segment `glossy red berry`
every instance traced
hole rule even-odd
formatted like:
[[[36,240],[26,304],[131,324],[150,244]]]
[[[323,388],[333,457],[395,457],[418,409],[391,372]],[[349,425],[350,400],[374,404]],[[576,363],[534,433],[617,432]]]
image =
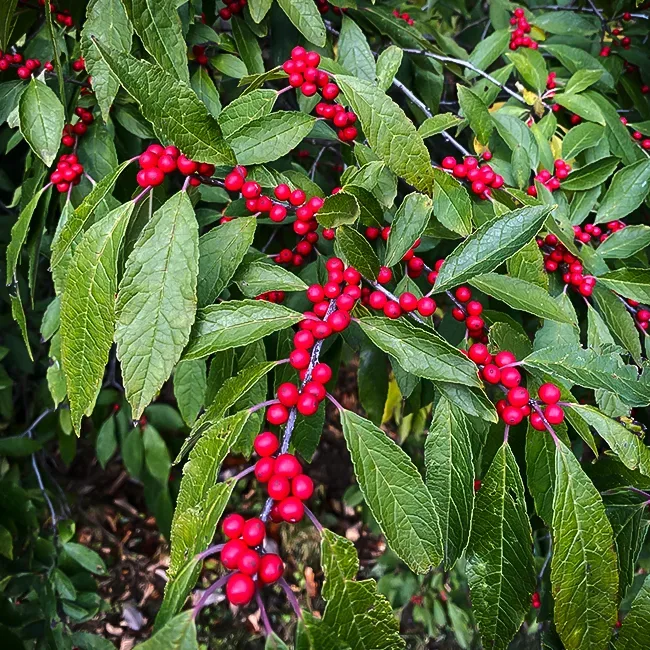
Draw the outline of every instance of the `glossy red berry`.
[[[402,314],[402,310],[398,302],[391,300],[386,302],[383,308],[384,315],[391,319],[395,319],[399,318]]]
[[[300,463],[294,455],[290,454],[281,454],[276,459],[276,467],[275,465],[276,474],[291,479],[293,478],[302,472],[302,468]]]
[[[455,297],[461,302],[466,302],[470,299],[472,294],[470,289],[468,287],[462,286],[457,288],[455,292]]]
[[[304,506],[302,501],[298,498],[294,496],[290,496],[283,500],[278,505],[278,511],[283,520],[289,523],[295,523],[301,520],[304,515]]]
[[[399,296],[399,305],[404,311],[409,312],[413,311],[417,308],[418,302],[417,298],[414,294],[409,292],[405,292]]]
[[[254,596],[255,592],[255,586],[251,577],[242,573],[234,573],[228,580],[226,587],[226,595],[230,603],[237,606],[242,606],[248,604]]]
[[[500,379],[501,371],[496,365],[492,364],[488,364],[484,366],[481,372],[483,377],[485,381],[491,384],[495,384],[499,383]]]
[[[507,395],[508,401],[511,405],[519,408],[527,405],[530,398],[529,392],[526,388],[517,386],[519,387],[514,387],[509,390]]]
[[[258,572],[260,561],[260,557],[258,553],[252,549],[248,549],[242,553],[238,561],[238,569],[244,574],[251,576]]]
[[[271,457],[263,457],[256,464],[254,473],[256,478],[260,483],[264,483],[268,482],[275,472],[275,459]]]
[[[381,266],[377,277],[377,281],[381,284],[386,284],[391,281],[392,277],[392,273],[391,269],[385,266]]]
[[[277,392],[277,397],[282,404],[287,407],[294,407],[298,401],[299,395],[299,391],[296,385],[290,382],[285,382],[278,387]]]
[[[275,500],[281,500],[287,497],[291,492],[289,480],[284,476],[276,474],[270,478],[267,485],[268,496]]]
[[[530,416],[529,421],[531,426],[536,430],[540,431],[544,431],[546,428],[541,416],[537,412],[533,412]]]
[[[559,405],[555,404],[549,404],[544,410],[544,415],[546,419],[549,423],[553,425],[560,424],[564,419],[564,411]]]
[[[313,415],[318,411],[318,407],[319,403],[316,397],[309,393],[304,392],[299,396],[296,407],[298,411],[302,415],[309,416]]]
[[[264,555],[260,558],[258,576],[260,581],[265,584],[272,584],[281,578],[284,572],[284,563],[278,555],[270,553]]]
[[[258,518],[250,518],[244,524],[242,534],[242,538],[245,544],[250,547],[256,547],[263,541],[266,531],[264,523]]]
[[[513,388],[517,386],[521,383],[521,376],[519,372],[516,368],[511,367],[509,368],[503,368],[501,371],[501,383],[507,388]]]
[[[484,344],[480,343],[476,343],[469,347],[468,353],[468,357],[473,361],[478,364],[483,364],[487,359],[489,355],[488,348]]]
[[[284,405],[280,404],[271,404],[267,409],[266,414],[266,418],[269,423],[273,425],[281,425],[287,422],[288,417],[288,413],[287,409]]]
[[[234,570],[236,569],[242,553],[248,549],[248,548],[245,542],[239,539],[233,539],[225,544],[221,552],[220,557],[222,563],[227,569]]]
[[[308,367],[310,360],[310,353],[303,349],[296,349],[291,352],[289,357],[291,366],[296,369],[300,370]]]
[[[222,525],[222,530],[225,536],[231,539],[238,539],[242,534],[245,521],[243,517],[237,513],[233,513],[224,518]]]
[[[540,386],[538,393],[540,400],[546,404],[554,404],[558,402],[561,396],[561,392],[559,388],[554,384],[550,383],[545,383]]]
[[[331,380],[332,376],[332,371],[329,365],[323,363],[319,363],[314,366],[312,373],[312,379],[322,384],[327,384]]]
[[[418,300],[417,305],[417,309],[420,314],[425,317],[429,317],[435,313],[437,305],[433,299],[429,297],[423,297]]]
[[[516,362],[516,357],[511,352],[507,351],[500,351],[495,357],[494,361],[497,366],[501,368],[502,367]]]
[[[250,199],[258,197],[261,193],[261,187],[258,182],[252,181],[246,181],[242,186],[241,191],[244,198]]]
[[[513,406],[506,406],[501,415],[501,417],[505,423],[509,425],[514,426],[520,423],[523,419],[523,415],[520,409]]]

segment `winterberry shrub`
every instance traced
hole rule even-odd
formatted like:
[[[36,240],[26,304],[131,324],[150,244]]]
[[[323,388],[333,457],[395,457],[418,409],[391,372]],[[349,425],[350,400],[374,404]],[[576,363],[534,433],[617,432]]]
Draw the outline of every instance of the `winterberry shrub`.
[[[104,568],[61,530],[37,454],[48,448],[68,459],[74,434],[92,443],[102,468],[119,450],[125,473],[143,485],[147,504],[170,544],[166,583],[151,640],[138,647],[165,650],[208,647],[220,610],[270,648],[362,650],[449,646],[476,648],[539,647],[594,650],[650,648],[650,581],[646,538],[650,497],[650,451],[644,439],[650,401],[650,224],[650,12],[627,1],[520,5],[501,1],[399,5],[385,0],[232,0],[216,3],[127,0],[89,0],[70,7],[20,0],[0,7],[0,109],[7,299],[15,325],[3,340],[0,410],[9,422],[0,439],[0,466],[0,624],[24,647],[105,647],[75,626],[102,613],[61,568],[71,559],[95,574]],[[320,467],[324,427],[348,448],[350,465],[327,469],[356,479],[334,508]],[[10,507],[21,475],[38,479],[27,505],[31,531],[38,531],[33,498],[41,505],[42,539],[22,543],[21,513]],[[290,541],[300,534],[319,541],[321,565],[306,571]],[[354,542],[364,535],[376,543],[361,565]],[[343,510],[359,519],[352,529],[336,523]],[[37,626],[21,604],[41,602]],[[46,547],[49,561],[34,568],[30,560]],[[164,431],[171,417],[182,441]]]

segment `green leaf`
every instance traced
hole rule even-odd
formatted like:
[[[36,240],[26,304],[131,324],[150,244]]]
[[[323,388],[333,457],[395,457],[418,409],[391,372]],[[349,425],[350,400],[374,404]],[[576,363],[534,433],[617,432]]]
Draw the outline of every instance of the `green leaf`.
[[[365,36],[363,32],[351,18],[343,14],[342,24],[338,42],[338,61],[343,67],[348,72],[356,77],[369,81],[374,82],[376,72],[375,59]]]
[[[650,576],[646,576],[640,589],[632,602],[630,610],[626,616],[613,647],[617,650],[642,650],[650,645],[650,630],[647,623],[650,618]]]
[[[14,321],[18,324],[29,357],[32,361],[34,360],[28,336],[26,317],[20,296],[11,294],[10,297],[12,317]]]
[[[101,426],[98,432],[95,448],[97,458],[102,468],[105,469],[108,462],[114,454],[117,448],[117,440],[115,432],[115,418],[112,414]]]
[[[303,610],[302,615],[302,619],[298,621],[295,646],[297,650],[320,650],[326,648],[329,650],[350,650],[349,646],[337,637],[327,624],[320,618],[318,618],[308,611]]]
[[[590,123],[582,123],[570,129],[562,141],[562,155],[565,160],[571,160],[584,150],[597,146],[601,141],[605,135],[605,131],[601,125]]]
[[[191,202],[186,192],[180,192],[173,196],[156,212],[145,227],[128,259],[119,290],[116,309],[118,317],[115,338],[127,397],[137,420],[168,378],[189,338],[197,306],[196,290],[198,269],[198,229]]]
[[[476,46],[469,56],[469,61],[476,67],[481,70],[486,70],[501,56],[507,51],[511,33],[508,29],[498,29],[486,38],[480,39]],[[472,79],[476,77],[477,73],[469,69],[465,73],[466,79]]]
[[[148,640],[136,646],[137,650],[198,650],[199,646],[197,640],[196,633],[196,629],[193,612],[190,610],[177,615],[166,623],[165,625]]]
[[[261,49],[256,36],[242,17],[234,16],[231,19],[231,26],[237,49],[244,63],[249,74],[262,74],[265,72]]]
[[[83,568],[96,575],[106,575],[106,569],[104,562],[96,552],[89,548],[80,544],[72,542],[67,542],[62,545],[65,555],[73,560]]]
[[[304,318],[302,314],[279,304],[271,303],[266,301],[246,300],[236,301],[232,300],[198,310],[196,321],[192,330],[189,343],[184,354],[184,359],[198,359],[222,350],[243,346],[258,340],[278,330],[294,325]]]
[[[526,474],[528,489],[534,501],[535,510],[549,527],[553,516],[553,500],[555,484],[555,448],[552,438],[544,432],[537,431],[529,425],[527,429],[526,440]],[[556,434],[561,428],[556,426]]]
[[[546,87],[547,75],[547,70],[546,63],[542,55],[539,51],[528,48],[521,48],[507,53],[507,58],[514,64],[517,71],[521,76],[525,83],[534,90],[537,94],[541,94]]]
[[[106,199],[110,195],[117,180],[122,172],[131,161],[124,161],[109,175],[99,181],[87,195],[82,202],[74,211],[55,235],[52,245],[51,267],[55,268],[63,259],[73,243],[81,232],[96,210]]]
[[[595,223],[600,223],[615,219],[621,219],[634,210],[644,201],[650,189],[650,160],[646,159],[627,166],[616,173],[600,205],[596,216]]]
[[[432,169],[428,151],[414,125],[406,116],[400,107],[373,83],[350,76],[337,75],[336,79],[347,101],[358,116],[369,144],[375,153],[393,172],[424,193],[430,192],[432,183]]]
[[[548,275],[544,267],[544,258],[535,240],[531,240],[527,245],[507,260],[507,268],[509,275],[526,281],[535,284],[543,289],[547,290],[549,282]]]
[[[577,34],[586,35],[591,35],[596,33],[600,30],[600,26],[596,16],[581,14],[571,11],[563,11],[552,11],[535,16],[535,26],[552,34],[565,35],[573,35]]]
[[[527,312],[542,318],[576,325],[572,315],[563,309],[557,301],[549,295],[547,291],[537,285],[524,280],[494,273],[488,273],[469,279],[470,284],[481,291],[505,303],[513,309]]]
[[[523,247],[537,234],[554,206],[526,206],[501,215],[484,224],[473,233],[448,256],[440,270],[434,288],[437,293],[454,287],[477,275],[492,271]]]
[[[606,181],[616,168],[620,161],[618,158],[611,156],[594,161],[571,173],[562,183],[562,190],[572,191],[587,190],[597,186]]]
[[[468,543],[474,505],[474,473],[469,423],[462,410],[442,397],[435,408],[432,422],[425,441],[424,454],[426,470],[426,485],[432,497],[440,522],[444,551],[445,566],[448,571],[460,557]]]
[[[359,204],[355,196],[343,190],[326,198],[322,207],[316,214],[316,220],[325,228],[335,228],[341,225],[355,223],[360,215],[360,209]]]
[[[605,440],[611,449],[629,469],[640,471],[642,475],[650,476],[650,450],[640,438],[617,421],[603,414],[595,408],[587,405],[572,405],[572,409],[584,420],[597,431],[600,436]]]
[[[176,0],[122,0],[137,33],[146,50],[151,54],[157,64],[166,71],[173,72],[174,76],[185,83],[189,83],[189,77],[187,61],[187,47],[183,36],[181,22],[178,13]],[[102,40],[101,35],[93,34],[97,39],[98,37],[107,48],[111,45]]]
[[[11,238],[6,250],[7,267],[6,274],[6,279],[8,285],[15,281],[16,277],[16,270],[20,254],[22,248],[28,233],[31,220],[41,197],[46,190],[44,186],[34,195],[21,212],[17,220],[12,227],[11,232]]]
[[[505,649],[521,625],[530,607],[530,599],[536,583],[536,577],[532,550],[532,539],[530,525],[526,511],[524,487],[514,455],[506,441],[498,450],[476,496],[474,519],[467,554],[467,574],[473,609],[478,622],[484,647]]]
[[[210,62],[218,71],[227,76],[236,79],[241,79],[245,77],[248,71],[244,62],[238,57],[228,53],[222,53],[215,56],[210,59]]]
[[[179,362],[174,373],[174,393],[180,413],[187,425],[191,427],[195,422],[204,404],[207,386],[206,369],[205,362],[198,360],[185,360]]]
[[[619,355],[604,355],[572,345],[556,345],[537,350],[521,361],[524,366],[534,368],[554,377],[592,389],[603,389],[617,393],[622,400],[631,406],[643,406],[650,403],[650,376],[647,372],[640,375],[634,366],[621,364]]]
[[[335,246],[335,251],[347,264],[357,269],[361,274],[365,278],[372,281],[376,280],[380,265],[379,261],[372,247],[366,238],[356,230],[348,226],[343,225],[338,227],[336,231]]]
[[[53,163],[60,146],[61,134],[65,121],[64,108],[55,93],[44,83],[32,77],[27,87],[21,95],[18,108],[20,132],[36,155],[49,167]]]
[[[613,626],[617,618],[617,596],[618,580],[616,556],[613,547],[613,533],[600,495],[582,469],[573,452],[558,440],[556,451],[556,486],[553,504],[553,553],[551,563],[551,581],[554,600],[555,626],[562,641],[567,650],[576,650],[584,648],[607,648]]]
[[[246,297],[251,298],[270,291],[305,291],[308,287],[299,277],[290,271],[274,263],[270,263],[265,259],[257,259],[241,266],[235,277],[235,282]]]
[[[599,276],[598,280],[606,287],[627,298],[630,298],[646,304],[650,304],[650,270],[645,269],[621,268]]]
[[[472,232],[472,205],[467,188],[456,179],[438,168],[433,168],[434,180],[434,217],[445,227],[465,237]]]
[[[581,94],[559,93],[554,96],[554,102],[585,119],[605,126],[605,119],[599,107],[590,97]]]
[[[266,89],[257,89],[249,93],[242,95],[234,100],[224,108],[219,117],[219,123],[225,138],[230,138],[246,125],[270,114],[277,97],[277,91]]]
[[[391,45],[383,49],[377,58],[376,65],[377,84],[380,89],[386,91],[392,84],[401,64],[403,56],[403,50],[395,45]]]
[[[431,137],[461,124],[466,121],[452,113],[440,113],[425,120],[418,129],[418,132],[422,138]]]
[[[534,136],[524,122],[511,115],[500,111],[492,115],[497,131],[514,155],[520,154],[524,154],[527,159],[526,166],[535,171],[537,167],[539,159],[539,151]]]
[[[469,89],[461,84],[456,84],[461,111],[468,120],[471,128],[474,132],[479,142],[486,145],[491,133],[494,129],[494,124],[487,107],[481,98]]]
[[[192,76],[190,82],[192,88],[198,97],[205,105],[208,111],[213,117],[217,118],[221,111],[221,103],[219,94],[208,72],[204,66],[200,66]]]
[[[582,92],[600,80],[602,76],[602,71],[598,70],[577,70],[570,78],[565,88],[565,92],[574,94]]]
[[[632,256],[650,245],[650,227],[643,225],[630,225],[609,235],[606,240],[599,245],[598,250],[598,254],[605,259],[624,259]]]
[[[326,43],[326,32],[323,20],[315,4],[310,0],[278,0],[279,6],[302,35],[311,43],[319,47],[324,47]]]
[[[150,423],[144,428],[142,436],[143,440],[145,466],[149,474],[162,485],[166,485],[169,478],[169,473],[171,466],[171,461],[166,443],[159,433]]]
[[[602,75],[600,83],[610,89],[614,89],[614,79],[597,58],[580,48],[559,44],[553,44],[551,45],[544,45],[543,49],[559,60],[566,69],[573,74],[579,70],[596,70],[601,71]]]
[[[399,263],[406,253],[421,236],[426,228],[433,208],[433,203],[430,198],[422,194],[414,192],[405,197],[394,216],[387,242],[387,246],[384,264],[389,267]]]
[[[113,210],[87,230],[75,251],[68,269],[66,284],[61,303],[61,323],[60,327],[63,370],[66,376],[72,423],[76,431],[80,430],[81,419],[85,415],[91,415],[100,389],[115,330],[115,297],[118,286],[118,260],[124,235],[135,206],[135,202],[131,201]]]
[[[276,111],[269,115],[262,117],[243,126],[232,136],[228,138],[228,142],[232,148],[239,163],[245,165],[260,164],[273,161],[287,154],[299,144],[311,131],[316,119],[304,113],[287,111]]]
[[[3,124],[14,111],[18,105],[20,97],[24,91],[26,87],[22,79],[20,79],[0,83],[0,125]]]
[[[79,159],[85,170],[94,178],[98,178],[102,179],[106,176],[110,175],[119,164],[115,144],[115,132],[98,121],[89,128],[84,137],[80,139],[78,150]]]
[[[199,271],[197,291],[199,307],[211,304],[229,284],[247,252],[253,241],[256,227],[256,217],[241,217],[217,226],[199,238]]]
[[[133,28],[121,0],[93,0],[87,4],[86,17],[81,34],[81,49],[85,62],[85,66],[92,81],[92,87],[105,122],[109,121],[109,113],[119,87],[119,82],[96,49],[93,45],[90,36],[98,37],[113,53],[129,53],[131,48]]]
[[[425,573],[439,564],[443,557],[442,541],[438,517],[434,503],[417,469],[406,453],[389,438],[384,432],[369,421],[350,411],[344,409],[341,413],[342,427],[360,488],[367,504],[380,527],[391,549],[416,573]]]
[[[359,562],[352,542],[326,529],[322,533],[321,550],[321,558],[325,579],[322,594],[327,603],[323,617],[323,625],[330,630],[332,635],[346,643],[354,650],[400,650],[406,646],[399,633],[399,625],[388,599],[382,594],[377,593],[376,582],[371,579],[360,581],[354,579],[359,569]],[[337,648],[328,643],[320,648],[329,650]]]
[[[143,116],[153,125],[156,135],[165,142],[172,142],[187,156],[192,159],[217,165],[232,165],[236,163],[235,156],[223,137],[218,123],[208,112],[207,108],[199,99],[190,86],[154,64],[123,54],[113,57],[104,46],[93,40],[94,45],[99,49],[102,57],[129,95],[135,99]]]
[[[447,382],[476,387],[482,386],[477,376],[476,366],[456,348],[443,339],[436,331],[415,327],[405,320],[392,320],[381,317],[366,317],[359,320],[360,327],[375,345],[397,360],[404,370],[417,376],[439,382]]]
[[[251,17],[255,23],[260,23],[264,18],[272,6],[273,0],[250,0],[248,4],[251,16]]]
[[[9,0],[8,2],[4,2],[0,7],[0,49],[6,51],[10,45],[12,33],[17,19],[16,8],[17,0]]]

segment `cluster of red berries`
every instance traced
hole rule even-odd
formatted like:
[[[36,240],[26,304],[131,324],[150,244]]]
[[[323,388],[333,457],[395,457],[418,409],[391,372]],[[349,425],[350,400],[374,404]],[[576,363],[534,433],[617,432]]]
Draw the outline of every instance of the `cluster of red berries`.
[[[335,15],[339,15],[343,12],[347,12],[347,9],[338,7],[330,4],[327,0],[315,0],[316,5],[319,12],[324,15],[331,9]]]
[[[631,136],[634,141],[638,142],[640,147],[645,150],[650,150],[650,138],[644,138],[643,134],[639,131],[634,130],[631,135]],[[628,122],[627,117],[621,116],[620,120],[623,125],[627,126]]]
[[[499,352],[494,356],[490,354],[486,345],[479,343],[474,343],[467,352],[467,356],[479,366],[479,376],[487,383],[498,387],[506,393],[506,398],[498,401],[496,405],[497,412],[502,420],[509,426],[514,426],[519,424],[528,417],[533,428],[540,431],[545,429],[545,421],[552,425],[561,423],[564,419],[564,410],[558,405],[561,395],[560,389],[554,384],[546,383],[539,387],[538,394],[539,400],[532,399],[527,389],[521,385],[522,376],[515,366],[517,362],[513,353],[505,350]],[[540,403],[544,405],[543,409],[540,408]]]
[[[491,189],[497,189],[503,186],[504,182],[503,176],[495,173],[490,164],[484,164],[479,166],[479,162],[477,158],[473,156],[466,156],[460,164],[453,156],[447,156],[442,161],[442,168],[448,171],[456,178],[460,180],[466,180],[470,183],[471,191],[482,199],[488,199],[491,193]],[[487,161],[492,157],[490,151],[485,151],[482,158]]]
[[[526,18],[523,8],[515,8],[513,15],[510,19],[510,24],[516,28],[511,33],[509,46],[510,50],[516,50],[521,47],[534,49],[538,49],[538,43],[528,35],[531,31],[531,27]]]
[[[481,315],[483,311],[483,306],[478,300],[472,300],[472,293],[470,288],[466,286],[460,286],[455,290],[454,295],[456,305],[452,310],[452,317],[459,322],[464,322],[467,329],[467,336],[476,341],[486,342],[487,338],[485,327],[485,323]],[[440,269],[444,260],[439,260],[436,264],[434,273],[437,273]]]
[[[415,250],[420,246],[421,240],[417,239],[401,260],[406,263],[408,276],[412,278],[419,278],[426,266],[424,260],[415,254]],[[380,237],[386,242],[391,231],[390,226],[379,228],[374,226],[366,227],[365,234],[366,238],[370,241],[375,241]],[[379,280],[381,284],[384,284],[392,279],[392,273],[385,282]],[[380,277],[386,277],[386,272],[380,273]],[[381,267],[389,272],[391,271],[385,267]]]
[[[260,518],[252,518],[245,520],[240,514],[234,513],[223,519],[222,530],[228,540],[224,545],[220,555],[221,561],[225,568],[235,572],[228,579],[226,586],[226,594],[230,603],[234,605],[241,606],[248,604],[254,596],[257,586],[273,584],[282,577],[285,568],[282,559],[276,554],[259,552],[255,549],[262,544],[266,536],[266,526]],[[257,582],[252,578],[257,576]]]
[[[208,63],[208,58],[205,53],[206,49],[206,46],[194,45],[192,50],[194,56],[194,60],[200,65],[205,67]]]
[[[339,87],[331,81],[329,75],[324,71],[318,69],[320,62],[320,55],[313,51],[306,51],[302,46],[297,46],[292,49],[291,58],[284,62],[283,69],[288,75],[289,86],[300,89],[304,96],[310,97],[319,93],[323,100],[316,105],[315,110],[316,114],[325,119],[331,120],[338,131],[339,139],[344,142],[353,140],[357,137],[358,131],[353,125],[356,121],[357,117],[353,111],[346,110],[344,106],[334,103],[340,92]]]
[[[79,106],[75,108],[75,113],[79,119],[75,124],[69,123],[64,126],[61,141],[64,146],[68,147],[72,147],[75,145],[77,137],[82,136],[87,132],[88,125],[92,124],[94,121],[94,117],[91,110]]]
[[[554,174],[547,170],[543,169],[535,176],[535,181],[536,180],[543,184],[546,188],[552,192],[559,189],[561,185],[561,181],[567,178],[571,170],[571,166],[562,159],[557,159],[554,163]],[[527,187],[527,194],[534,197],[537,197],[537,189],[534,184]]]
[[[604,241],[612,234],[627,227],[623,221],[615,220],[605,224],[604,229],[596,225],[588,223],[583,226],[575,225],[573,228],[575,239],[582,244],[585,244]]]
[[[285,291],[271,291],[259,295],[254,298],[257,300],[263,300],[268,301],[274,303],[282,303],[285,298]]]
[[[539,594],[537,591],[532,594],[531,600],[531,604],[533,608],[538,609],[541,607],[541,599]]]
[[[552,71],[547,75],[546,88],[549,90],[554,90],[557,86],[556,80],[557,76],[557,72]]]
[[[64,154],[59,159],[55,171],[50,174],[50,181],[60,193],[64,193],[68,191],[70,187],[79,183],[84,172],[84,168],[79,162],[76,154]]]
[[[271,519],[276,522],[298,523],[304,516],[304,502],[311,498],[314,488],[311,478],[304,474],[300,463],[294,454],[286,453],[277,453],[280,448],[278,437],[270,431],[264,431],[257,436],[253,446],[260,458],[255,465],[255,476],[258,481],[266,485],[268,495],[274,502],[270,512]],[[296,385],[290,382],[283,383],[278,387],[277,394],[281,404],[289,408],[296,407],[301,414],[301,402],[308,406],[306,415],[313,415],[319,406],[312,412],[313,400],[313,394],[307,391],[310,384],[314,383],[312,379],[300,391]],[[325,393],[325,387],[321,384],[316,385]]]
[[[550,273],[558,271],[562,274],[562,278],[565,284],[574,287],[582,296],[587,297],[592,295],[594,287],[596,283],[596,278],[592,276],[583,274],[584,269],[582,263],[571,253],[566,248],[558,239],[554,234],[550,233],[543,238],[537,238],[537,242],[544,255],[544,262],[545,270]]]
[[[247,3],[247,0],[223,0],[225,7],[219,10],[219,16],[224,20],[230,20],[231,17],[242,12],[244,7]]]
[[[632,299],[627,299],[623,298],[626,304],[628,309],[633,315],[636,324],[642,331],[647,332],[650,328],[650,307],[642,305],[639,302]]]
[[[612,51],[612,47],[616,48],[620,45],[625,50],[630,50],[632,39],[628,36],[618,37],[623,35],[623,28],[614,28],[610,31],[613,37],[611,41],[611,46],[603,46],[599,53],[601,57],[609,57]]]
[[[197,174],[204,176],[212,176],[215,170],[215,166],[207,163],[201,163],[191,160],[179,152],[178,148],[174,146],[163,147],[159,144],[151,144],[138,158],[140,169],[136,176],[137,184],[144,188],[157,186],[163,183],[166,175],[177,170],[184,176],[189,176],[189,185],[196,186],[201,185],[201,180]]]
[[[74,27],[74,22],[70,13],[67,9],[62,10],[58,10],[53,3],[50,2],[50,9],[55,21],[64,27],[70,28]],[[38,0],[38,5],[44,8],[45,4],[45,0]],[[21,0],[21,4],[29,6],[29,3],[25,0]]]
[[[0,71],[5,71],[12,67],[17,67],[16,75],[21,79],[29,79],[34,72],[38,71],[41,67],[41,63],[39,59],[28,59],[24,61],[22,54],[18,53],[13,54],[9,53],[2,53],[0,50]],[[46,71],[53,72],[53,67],[52,63],[48,61],[42,66]]]
[[[393,16],[397,18],[402,20],[411,26],[414,25],[414,21],[410,16],[408,13],[404,12],[403,13],[398,10],[399,9],[394,9],[393,12]]]
[[[422,317],[429,317],[433,315],[437,307],[435,300],[427,296],[419,298],[410,292],[405,292],[400,295],[397,300],[390,299],[382,292],[377,290],[370,293],[367,299],[367,305],[373,309],[378,310],[382,310],[385,316],[392,319],[398,318],[404,313],[409,313],[417,311]]]
[[[73,61],[71,65],[71,68],[76,72],[80,72],[85,71],[85,61],[83,57],[79,57],[79,58]]]

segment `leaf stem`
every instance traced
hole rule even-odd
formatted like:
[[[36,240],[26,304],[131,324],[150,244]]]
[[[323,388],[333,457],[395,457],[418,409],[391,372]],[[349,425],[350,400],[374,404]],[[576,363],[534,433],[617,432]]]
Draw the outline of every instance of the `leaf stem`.
[[[255,405],[251,407],[248,409],[251,414],[257,411],[267,407],[271,405],[279,403],[279,400],[275,399],[271,399]]]
[[[202,609],[206,606],[208,601],[213,594],[225,584],[233,573],[232,571],[222,576],[206,589],[197,603],[192,610],[192,619],[195,620]]]
[[[392,300],[399,303],[399,299],[387,289],[377,282],[369,280],[366,278],[364,278],[369,284]],[[407,312],[408,315],[421,324],[426,325],[425,321],[424,321],[418,316],[413,312]]]
[[[286,595],[289,602],[298,618],[302,619],[302,611],[299,603],[295,595],[292,591],[290,587],[285,578],[281,577],[278,581],[278,585],[282,588]]]
[[[344,409],[344,407],[340,404],[336,398],[328,392],[326,395],[327,397],[337,409],[341,413]]]
[[[267,612],[258,589],[255,590],[255,596],[256,602],[260,610],[261,616],[265,630],[266,637],[272,636],[273,632],[268,616]]]
[[[195,555],[195,560],[200,561],[204,559],[221,551],[225,544],[221,543],[219,544],[213,545],[209,547],[202,552]]]
[[[321,535],[323,531],[323,527],[314,514],[307,506],[304,506],[305,513]]]
[[[534,411],[539,415],[546,429],[550,433],[557,448],[561,447],[560,446],[560,442],[552,426],[546,419],[540,407],[532,400],[530,400],[529,403]]]

